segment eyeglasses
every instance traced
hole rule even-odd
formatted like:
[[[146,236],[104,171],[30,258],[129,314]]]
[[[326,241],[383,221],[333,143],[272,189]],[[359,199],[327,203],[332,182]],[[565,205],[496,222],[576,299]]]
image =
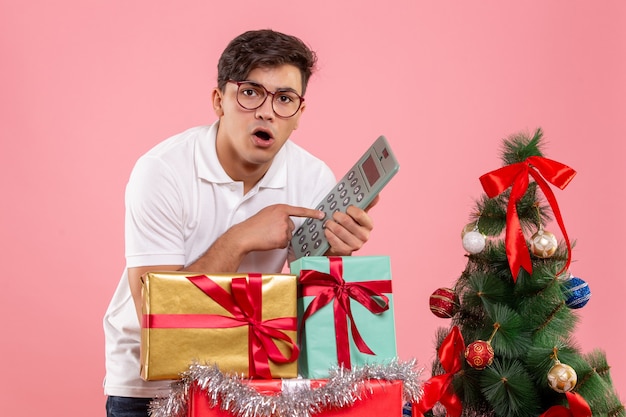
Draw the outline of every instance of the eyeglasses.
[[[273,110],[278,117],[285,118],[289,118],[295,115],[301,107],[304,98],[291,89],[280,89],[274,92],[268,91],[263,85],[250,81],[239,81],[229,80],[229,82],[237,85],[237,101],[240,106],[247,110],[254,110],[262,106],[265,102],[268,96],[272,96],[271,104]]]

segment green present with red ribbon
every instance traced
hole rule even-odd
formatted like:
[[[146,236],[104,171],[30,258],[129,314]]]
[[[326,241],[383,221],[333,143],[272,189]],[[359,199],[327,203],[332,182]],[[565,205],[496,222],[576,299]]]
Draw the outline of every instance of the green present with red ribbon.
[[[306,378],[327,378],[332,367],[338,366],[348,369],[357,366],[386,362],[397,357],[395,325],[392,289],[390,260],[388,256],[325,257],[303,257],[291,263],[290,272],[298,277],[298,323],[301,353],[297,363],[300,374]]]
[[[146,380],[178,379],[192,362],[216,364],[221,370],[259,379],[292,378],[297,376],[297,359],[299,352],[296,336],[297,330],[296,303],[296,276],[287,274],[236,273],[232,274],[203,274],[184,272],[149,272],[142,277],[143,284],[142,291],[143,307],[141,328],[141,377]]]

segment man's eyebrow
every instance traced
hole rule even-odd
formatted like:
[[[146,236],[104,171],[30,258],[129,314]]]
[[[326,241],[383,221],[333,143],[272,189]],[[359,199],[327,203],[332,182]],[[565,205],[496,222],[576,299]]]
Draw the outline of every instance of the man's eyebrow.
[[[273,91],[280,92],[286,92],[288,91],[293,92],[299,95],[301,94],[297,91],[297,89],[290,87],[280,87]],[[267,89],[267,88],[264,84],[251,80],[245,80],[245,82],[247,82],[256,86],[262,87]]]

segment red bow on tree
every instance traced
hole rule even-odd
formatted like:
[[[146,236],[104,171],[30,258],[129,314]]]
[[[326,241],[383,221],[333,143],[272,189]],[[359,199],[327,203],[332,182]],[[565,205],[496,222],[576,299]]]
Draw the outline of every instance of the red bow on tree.
[[[424,417],[423,413],[431,409],[438,401],[446,408],[448,416],[453,417],[460,417],[462,410],[462,405],[451,384],[455,373],[459,372],[462,368],[462,355],[465,349],[465,345],[462,334],[457,326],[454,326],[448,336],[445,338],[438,351],[439,360],[446,373],[432,377],[425,383],[423,389],[424,393],[420,401],[413,405],[413,417]]]
[[[565,394],[570,405],[570,408],[560,405],[550,407],[545,413],[541,414],[541,417],[591,417],[592,413],[588,404],[582,396],[576,393],[566,392]]]
[[[508,204],[506,220],[506,252],[514,282],[516,281],[521,266],[529,273],[532,273],[532,264],[517,212],[516,204],[523,196],[529,184],[528,176],[531,175],[543,192],[551,207],[562,232],[567,246],[568,253],[567,262],[563,268],[557,275],[566,270],[569,266],[571,259],[571,247],[555,197],[546,180],[561,189],[565,188],[576,174],[574,170],[564,164],[545,158],[537,156],[531,156],[522,162],[509,165],[480,176],[481,183],[488,197],[493,198],[512,186]]]

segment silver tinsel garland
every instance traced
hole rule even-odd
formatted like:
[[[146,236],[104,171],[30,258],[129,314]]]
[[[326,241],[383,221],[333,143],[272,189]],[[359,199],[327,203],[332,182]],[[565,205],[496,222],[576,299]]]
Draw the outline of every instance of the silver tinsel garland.
[[[186,417],[190,389],[192,385],[197,385],[206,394],[210,405],[230,412],[235,417],[311,417],[329,408],[340,408],[353,405],[360,398],[369,395],[366,382],[370,380],[401,381],[403,385],[403,400],[407,402],[418,402],[422,395],[422,383],[419,379],[423,369],[417,369],[415,360],[404,362],[395,360],[385,364],[371,364],[349,370],[342,368],[334,368],[330,370],[328,381],[324,386],[312,389],[304,384],[293,384],[293,388],[274,395],[262,395],[253,388],[245,384],[240,376],[222,373],[217,366],[194,364],[183,374],[180,380],[173,382],[168,396],[154,399],[150,405],[150,417]],[[284,382],[307,381],[302,379],[284,380]]]

